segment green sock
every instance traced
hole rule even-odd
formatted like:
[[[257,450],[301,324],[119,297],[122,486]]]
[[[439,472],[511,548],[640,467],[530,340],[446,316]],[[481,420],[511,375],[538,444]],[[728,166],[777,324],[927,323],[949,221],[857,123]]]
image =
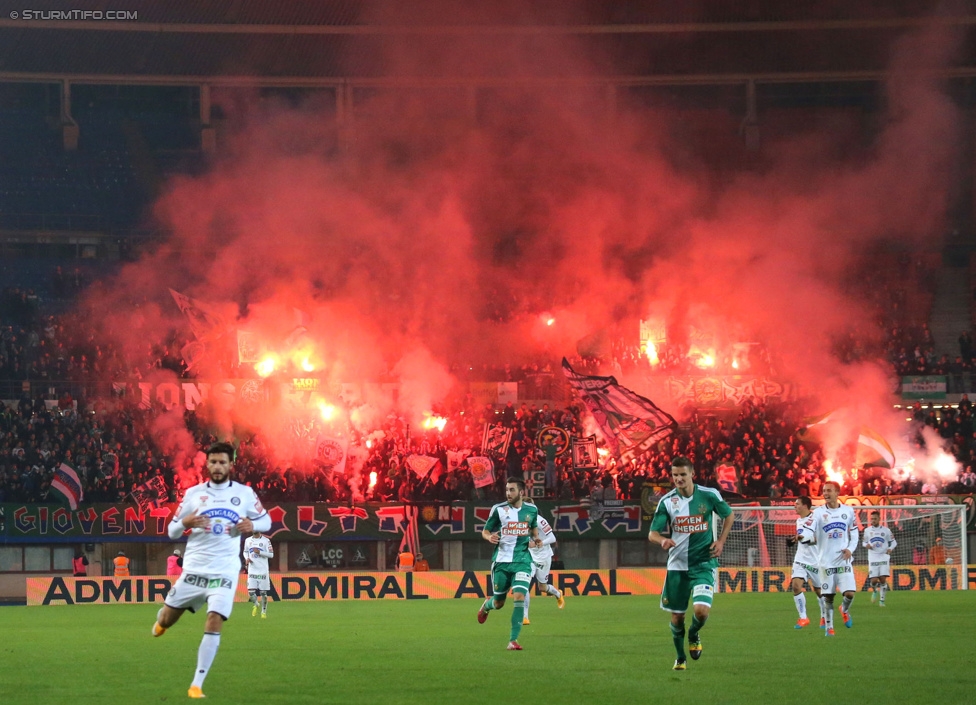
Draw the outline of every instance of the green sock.
[[[514,603],[511,621],[511,633],[510,640],[513,641],[517,640],[521,630],[524,613],[524,604],[520,601],[513,602]]]
[[[692,643],[696,643],[699,639],[699,632],[705,622],[698,619],[697,615],[693,615],[692,624],[688,632],[689,642]]]
[[[678,660],[686,660],[686,655],[684,649],[684,641],[685,631],[684,626],[678,627],[672,623],[670,626],[674,644],[676,651]]]
[[[482,609],[486,611],[490,611],[494,609],[494,596],[489,596],[483,605]]]

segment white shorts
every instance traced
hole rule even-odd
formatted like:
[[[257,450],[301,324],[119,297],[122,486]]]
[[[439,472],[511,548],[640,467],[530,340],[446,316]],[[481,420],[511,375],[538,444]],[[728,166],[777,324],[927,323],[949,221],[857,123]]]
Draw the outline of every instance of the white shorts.
[[[188,573],[184,571],[168,593],[164,601],[166,605],[178,609],[188,609],[193,613],[207,603],[207,612],[216,612],[228,620],[232,611],[239,577],[238,573],[221,575],[217,574],[203,575]]]
[[[792,567],[791,580],[796,579],[801,579],[807,581],[811,587],[815,587],[819,589],[821,582],[819,575],[819,571],[817,567],[797,562],[794,562]]]
[[[261,575],[254,575],[248,574],[247,585],[248,591],[256,590],[269,591],[270,589],[270,582],[269,575],[265,574]]]
[[[850,591],[855,593],[857,588],[852,566],[850,565],[825,568],[820,568],[819,575],[821,587],[821,592],[826,595],[831,595]]]
[[[532,563],[532,578],[533,576],[540,585],[548,584],[552,558],[551,556],[541,562],[533,560]]]
[[[869,578],[886,577],[890,576],[890,554],[880,557],[869,556]]]

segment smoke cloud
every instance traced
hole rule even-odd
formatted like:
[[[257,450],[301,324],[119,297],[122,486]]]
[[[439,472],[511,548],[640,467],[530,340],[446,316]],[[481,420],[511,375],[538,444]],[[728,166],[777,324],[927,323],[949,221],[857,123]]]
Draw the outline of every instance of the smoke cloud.
[[[187,325],[166,291],[171,288],[216,307],[229,329],[247,330],[268,347],[307,357],[332,389],[361,380],[402,382],[398,407],[416,421],[449,393],[457,366],[573,355],[577,340],[602,329],[628,330],[636,342],[638,318],[661,317],[677,341],[694,325],[721,339],[764,342],[772,351],[778,377],[794,380],[824,408],[858,406],[858,421],[880,429],[892,423],[889,379],[879,363],[842,364],[831,351],[835,337],[850,331],[871,336],[873,311],[849,288],[851,272],[863,270],[879,242],[926,247],[941,237],[960,117],[940,82],[918,68],[938,69],[950,60],[958,39],[943,28],[923,30],[894,44],[883,114],[870,116],[878,132],[865,135],[868,117],[838,110],[803,130],[795,116],[785,133],[770,129],[758,156],[747,151],[737,131],[739,116],[644,107],[623,90],[610,111],[603,89],[484,88],[473,98],[463,89],[393,89],[357,94],[353,125],[337,125],[334,111],[313,99],[297,107],[218,95],[230,127],[222,134],[221,153],[204,176],[173,178],[156,206],[156,216],[172,230],[171,239],[102,288],[90,303],[104,312],[104,333],[134,357]],[[554,74],[597,78],[603,72],[572,38],[510,41],[474,33],[426,42],[409,35],[390,38],[377,60],[389,76],[416,77]],[[389,5],[373,21],[394,24],[406,21]],[[364,406],[375,419],[392,400],[386,397]],[[203,378],[216,372],[213,354],[195,370]],[[251,422],[280,433],[280,421],[252,418]],[[490,7],[479,4],[481,19],[491,21]],[[852,129],[860,148],[847,150]]]

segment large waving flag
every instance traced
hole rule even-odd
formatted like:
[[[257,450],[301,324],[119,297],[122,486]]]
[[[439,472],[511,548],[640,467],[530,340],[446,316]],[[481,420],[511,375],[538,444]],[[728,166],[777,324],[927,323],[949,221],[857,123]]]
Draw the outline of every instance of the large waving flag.
[[[826,413],[816,416],[805,418],[804,423],[806,427],[798,432],[797,436],[799,440],[804,441],[820,442],[823,432],[828,424],[837,419],[837,415],[838,410],[834,409]]]
[[[576,373],[564,357],[562,364],[563,371],[570,385],[576,392],[595,419],[614,455],[622,461],[642,452],[661,440],[671,435],[677,427],[675,419],[659,408],[651,401],[618,384],[614,377],[588,376]]]
[[[168,493],[167,487],[165,481],[161,475],[157,475],[141,485],[134,487],[130,495],[139,508],[141,512],[147,512],[152,509],[160,506],[167,501]]]
[[[467,458],[468,465],[471,473],[474,486],[478,488],[493,484],[495,480],[493,469],[494,469],[493,461],[489,457],[483,456],[475,456]]]
[[[485,426],[482,445],[482,452],[488,454],[494,454],[500,457],[506,457],[513,434],[513,429],[500,423],[486,423]]]
[[[878,432],[866,427],[861,427],[857,443],[856,456],[856,465],[863,467],[875,467],[890,468],[894,467],[895,459],[893,450],[884,438]]]
[[[79,502],[83,500],[83,491],[81,482],[75,470],[63,462],[57,469],[51,482],[50,489],[61,495],[73,511],[78,508]]]
[[[715,468],[716,480],[720,488],[725,492],[739,494],[740,490],[737,470],[734,466],[728,463],[721,463]]]
[[[170,288],[169,290],[177,306],[185,316],[196,338],[202,340],[218,337],[224,331],[225,323],[213,305],[192,298]]]

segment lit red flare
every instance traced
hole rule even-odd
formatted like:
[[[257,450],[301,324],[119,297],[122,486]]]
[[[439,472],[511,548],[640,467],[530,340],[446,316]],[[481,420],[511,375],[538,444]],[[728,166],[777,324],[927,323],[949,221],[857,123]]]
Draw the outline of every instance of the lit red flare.
[[[645,354],[649,362],[653,366],[659,364],[660,360],[659,360],[656,346],[651,340],[647,340],[645,347]]]
[[[258,375],[263,378],[266,378],[274,372],[277,366],[277,360],[275,356],[271,355],[268,355],[263,358],[255,365],[255,369]]]
[[[436,428],[438,432],[442,432],[447,422],[447,418],[436,416],[430,414],[425,416],[423,423],[423,428],[428,430]]]

